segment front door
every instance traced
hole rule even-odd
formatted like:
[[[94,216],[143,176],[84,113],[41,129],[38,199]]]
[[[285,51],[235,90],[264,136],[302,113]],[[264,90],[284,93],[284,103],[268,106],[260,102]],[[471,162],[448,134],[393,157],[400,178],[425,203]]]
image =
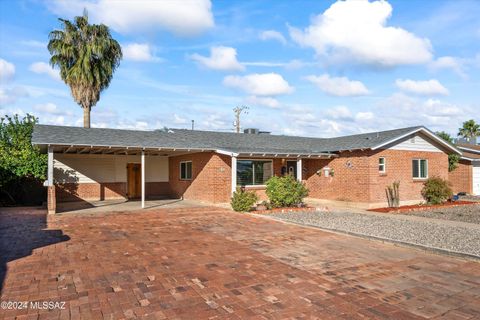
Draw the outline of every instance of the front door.
[[[480,195],[480,163],[472,163],[472,170],[473,194],[476,195]]]
[[[128,164],[127,165],[127,196],[129,199],[133,199],[140,198],[141,194],[141,165],[136,163],[130,163]]]
[[[287,174],[292,175],[296,180],[297,178],[297,161],[287,161]]]

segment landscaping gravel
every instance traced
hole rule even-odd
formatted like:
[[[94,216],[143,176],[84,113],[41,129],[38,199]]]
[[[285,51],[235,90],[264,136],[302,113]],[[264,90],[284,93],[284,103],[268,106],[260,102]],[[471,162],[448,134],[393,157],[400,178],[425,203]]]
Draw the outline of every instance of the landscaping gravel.
[[[478,205],[469,205],[456,207],[444,208],[439,208],[432,210],[427,211],[423,211],[409,212],[408,215],[412,215],[422,217],[455,221],[459,221],[471,223],[480,224],[480,204]]]
[[[471,255],[480,258],[480,225],[422,218],[418,217],[410,217],[402,215],[344,212],[297,212],[273,214],[271,218],[332,230],[398,242],[457,253]]]

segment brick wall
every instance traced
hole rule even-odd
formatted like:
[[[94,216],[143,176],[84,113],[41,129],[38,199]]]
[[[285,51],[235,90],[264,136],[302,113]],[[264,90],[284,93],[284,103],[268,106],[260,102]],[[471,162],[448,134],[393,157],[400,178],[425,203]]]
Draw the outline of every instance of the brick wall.
[[[473,192],[472,188],[473,184],[472,179],[472,166],[470,161],[465,160],[461,160],[459,163],[457,168],[451,172],[449,172],[449,180],[452,185],[452,190],[454,193],[465,192],[470,194]]]
[[[86,200],[91,201],[102,200],[123,199],[127,198],[126,193],[127,184],[124,182],[116,182],[112,183],[65,183],[56,185],[56,198],[58,202],[81,201]],[[146,182],[146,198],[164,197],[171,195],[170,187],[168,182]]]
[[[197,153],[178,156],[170,157],[169,162],[169,180],[172,193],[172,196],[180,198],[205,201],[217,203],[229,202],[231,194],[231,157],[211,152]],[[180,180],[180,161],[192,161],[192,180]]]
[[[441,152],[408,151],[387,149],[374,152],[370,151],[369,154],[370,169],[369,173],[370,181],[370,195],[369,200],[374,203],[387,201],[385,188],[396,180],[400,180],[400,184],[399,188],[401,201],[411,201],[415,200],[422,201],[424,200],[420,193],[426,179],[413,179],[412,174],[412,159],[428,159],[428,176],[431,177],[437,176],[448,180],[448,154]],[[385,157],[386,165],[386,172],[383,174],[378,172],[378,161],[379,157]]]
[[[304,180],[310,191],[309,197],[323,199],[342,201],[359,202],[382,203],[387,201],[385,192],[385,188],[396,180],[400,180],[400,201],[422,200],[421,191],[424,180],[416,180],[412,178],[412,159],[428,159],[428,172],[430,177],[437,176],[448,179],[448,155],[440,152],[430,152],[395,150],[387,149],[376,151],[368,151],[342,152],[338,158],[328,160],[304,159]],[[383,174],[378,171],[378,157],[386,157],[386,172]],[[327,166],[334,169],[334,176],[325,177],[322,169]],[[321,175],[317,174],[317,170],[321,170]]]

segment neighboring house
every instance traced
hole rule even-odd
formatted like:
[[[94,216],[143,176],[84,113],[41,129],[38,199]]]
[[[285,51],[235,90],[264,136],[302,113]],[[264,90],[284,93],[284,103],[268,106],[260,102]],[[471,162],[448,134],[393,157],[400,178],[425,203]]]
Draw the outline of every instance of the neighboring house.
[[[265,199],[265,182],[273,175],[291,174],[305,183],[310,191],[309,197],[330,201],[346,201],[362,207],[386,206],[387,202],[385,188],[400,179],[400,195],[402,203],[415,203],[422,200],[421,191],[424,180],[433,175],[448,179],[448,153],[461,153],[457,148],[441,139],[424,127],[414,127],[326,139],[263,134],[251,129],[248,133],[230,133],[175,129],[164,131],[144,131],[35,125],[32,142],[49,155],[48,194],[49,212],[55,212],[56,201],[88,201],[121,198],[142,199],[142,208],[146,197],[170,197],[199,200],[217,203],[229,202],[232,193],[239,185],[256,192]]]
[[[451,182],[454,193],[464,192],[468,194],[480,195],[480,145],[470,144],[457,144],[457,148],[462,151],[462,156],[457,168],[449,173],[449,179]]]

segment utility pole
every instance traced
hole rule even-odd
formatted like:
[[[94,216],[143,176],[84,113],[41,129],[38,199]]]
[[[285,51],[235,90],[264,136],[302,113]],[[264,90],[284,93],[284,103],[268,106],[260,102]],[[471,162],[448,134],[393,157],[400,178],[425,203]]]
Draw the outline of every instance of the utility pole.
[[[191,130],[194,130],[194,120],[191,120]]]
[[[248,114],[248,110],[250,108],[247,106],[238,106],[233,109],[233,110],[235,114],[235,120],[234,124],[236,131],[236,133],[240,133],[241,126],[240,125],[240,116],[242,113],[247,114]]]

